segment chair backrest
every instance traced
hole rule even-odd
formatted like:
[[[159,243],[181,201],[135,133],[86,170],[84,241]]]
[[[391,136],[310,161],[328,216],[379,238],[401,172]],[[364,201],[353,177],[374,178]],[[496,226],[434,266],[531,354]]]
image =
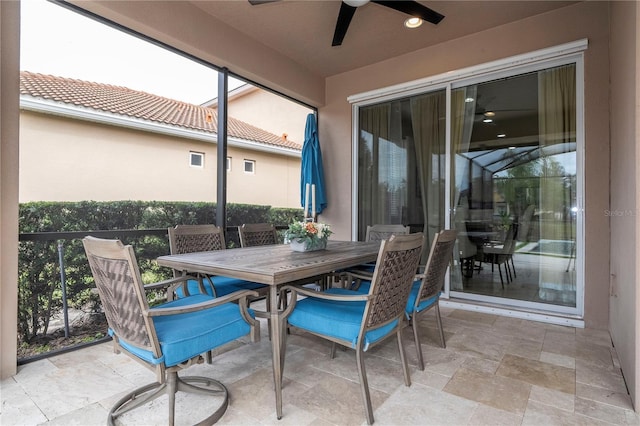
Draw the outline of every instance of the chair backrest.
[[[370,298],[365,309],[365,317],[361,331],[360,342],[367,329],[376,328],[399,318],[404,312],[420,259],[424,239],[423,234],[421,232],[407,235],[394,235],[388,240],[382,241],[371,283],[369,292]]]
[[[431,298],[439,294],[442,290],[447,269],[452,259],[457,235],[457,231],[453,230],[445,230],[435,235],[425,267],[424,274],[420,288],[419,295],[416,299],[415,306],[419,305],[421,301]]]
[[[239,232],[241,246],[244,247],[260,246],[265,245],[275,245],[278,241],[277,232],[273,224],[265,223],[256,223],[254,224],[244,224],[238,228]]]
[[[205,251],[213,251],[226,249],[224,234],[221,228],[214,225],[205,224],[203,225],[178,225],[174,228],[168,228],[169,241],[171,254],[180,254]]]
[[[123,340],[130,345],[152,352],[156,358],[160,358],[161,351],[153,323],[144,314],[149,308],[133,249],[130,245],[123,245],[121,241],[101,239],[89,236],[83,239],[83,243],[88,260],[102,304],[109,327],[116,342]]]
[[[370,242],[374,242],[378,241],[387,240],[393,235],[405,235],[410,233],[410,227],[398,224],[394,225],[388,225],[376,224],[367,226],[366,232],[365,241]]]

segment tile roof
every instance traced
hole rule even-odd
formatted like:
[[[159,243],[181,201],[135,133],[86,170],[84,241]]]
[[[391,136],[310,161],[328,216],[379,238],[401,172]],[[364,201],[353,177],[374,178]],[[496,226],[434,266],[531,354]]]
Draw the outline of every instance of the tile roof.
[[[217,109],[200,106],[118,86],[53,76],[25,71],[20,72],[20,94],[57,102],[88,108],[104,112],[195,130],[213,133],[217,133]],[[288,140],[239,120],[228,117],[228,136],[276,147],[301,150],[301,144]]]

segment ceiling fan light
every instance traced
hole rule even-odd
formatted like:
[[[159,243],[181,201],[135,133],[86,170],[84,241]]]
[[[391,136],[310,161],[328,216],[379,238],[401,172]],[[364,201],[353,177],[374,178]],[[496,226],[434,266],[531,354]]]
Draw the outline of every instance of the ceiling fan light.
[[[370,1],[368,0],[343,0],[346,4],[352,7],[358,7],[364,5]]]
[[[404,26],[411,29],[420,27],[424,21],[420,18],[416,17],[410,17],[404,21]]]

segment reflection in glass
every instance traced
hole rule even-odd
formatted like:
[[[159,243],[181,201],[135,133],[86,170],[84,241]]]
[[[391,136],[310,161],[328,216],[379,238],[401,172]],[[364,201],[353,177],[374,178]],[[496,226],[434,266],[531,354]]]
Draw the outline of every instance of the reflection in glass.
[[[453,214],[451,223],[459,232],[459,249],[456,253],[459,267],[452,275],[451,291],[572,307],[576,306],[575,256],[576,218],[572,208],[576,206],[576,97],[575,64],[454,89],[452,93],[452,191]]]

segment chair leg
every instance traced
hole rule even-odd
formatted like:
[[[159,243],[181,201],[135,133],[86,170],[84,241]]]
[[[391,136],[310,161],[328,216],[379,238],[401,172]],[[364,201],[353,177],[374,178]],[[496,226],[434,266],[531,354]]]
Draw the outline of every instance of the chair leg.
[[[361,389],[367,422],[370,425],[374,423],[373,412],[367,378],[363,358],[363,351],[361,347],[356,348],[356,358],[358,370],[360,378]]]
[[[179,377],[176,371],[168,371],[164,383],[155,382],[132,391],[116,402],[108,413],[107,424],[111,426],[116,424],[116,419],[122,415],[167,394],[169,415],[167,423],[172,426],[175,422],[175,393],[179,391],[211,396],[220,400],[216,410],[197,424],[202,425],[211,425],[218,421],[224,414],[228,406],[228,392],[225,386],[217,380],[205,377],[195,376]]]
[[[403,327],[398,327],[396,332],[399,352],[402,365],[405,384],[408,388],[411,384],[411,381],[407,362],[402,339],[402,331]]]
[[[511,261],[512,269],[514,278],[517,277],[515,269],[515,265],[514,262],[512,254],[511,256],[510,254],[508,259],[512,260]]]
[[[417,313],[413,312],[415,313],[411,316],[410,323],[413,330],[414,337],[414,341],[416,346],[416,350],[418,362],[419,369],[424,372],[424,364],[420,341],[419,339],[418,328]]]
[[[436,316],[437,324],[439,331],[441,343],[442,348],[446,348],[446,344],[445,339],[442,323],[440,311],[439,306],[439,302],[435,303]]]
[[[175,420],[175,402],[176,394],[178,386],[178,377],[177,372],[171,372],[167,374],[167,390],[169,402],[168,401],[169,415],[169,426],[174,426]]]

